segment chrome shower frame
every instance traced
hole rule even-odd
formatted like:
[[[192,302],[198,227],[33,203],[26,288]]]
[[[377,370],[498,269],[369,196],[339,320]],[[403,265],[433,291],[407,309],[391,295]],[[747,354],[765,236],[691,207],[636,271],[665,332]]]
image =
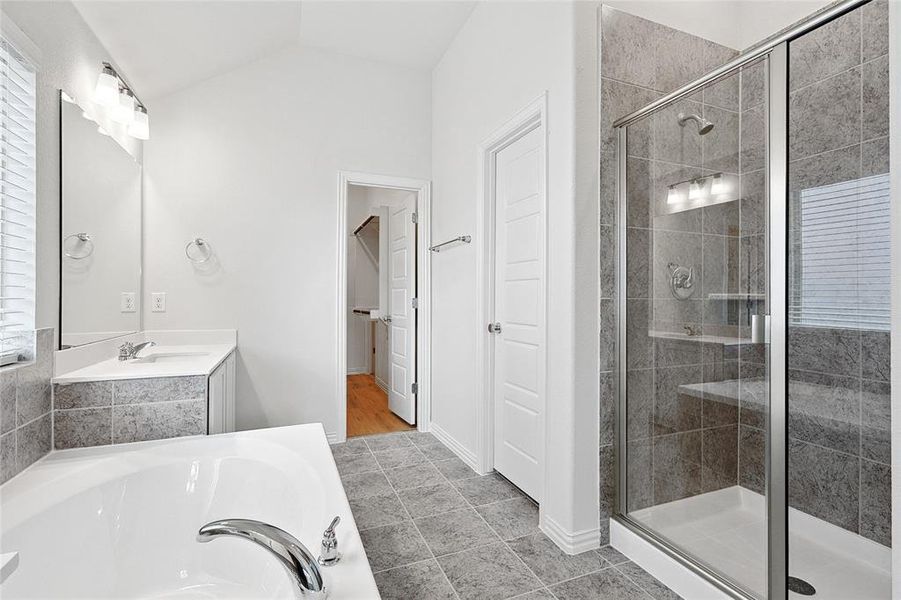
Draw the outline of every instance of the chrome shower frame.
[[[616,264],[617,314],[617,413],[615,421],[616,474],[617,482],[616,505],[613,519],[728,595],[743,600],[761,600],[627,515],[627,479],[626,301],[627,127],[712,83],[734,74],[751,63],[763,59],[767,64],[767,211],[767,307],[769,314],[768,372],[770,389],[766,444],[767,568],[768,586],[767,600],[786,600],[788,568],[787,409],[787,266],[788,84],[788,44],[793,40],[867,3],[872,0],[841,0],[813,14],[807,19],[757,44],[734,59],[697,80],[614,122],[617,144]]]

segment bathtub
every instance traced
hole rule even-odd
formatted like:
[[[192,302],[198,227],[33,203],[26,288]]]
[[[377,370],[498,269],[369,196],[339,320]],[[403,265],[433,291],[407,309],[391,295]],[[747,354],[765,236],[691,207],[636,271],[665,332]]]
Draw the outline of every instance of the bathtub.
[[[330,600],[379,599],[377,589],[322,427],[316,424],[235,433],[55,452],[0,487],[0,553],[17,553],[18,563],[0,586],[2,598],[293,598],[294,590],[284,569],[269,552],[245,540],[224,537],[202,545],[196,541],[197,530],[208,521],[226,518],[258,519],[276,525],[298,538],[317,557],[322,533],[334,516],[342,517],[337,530],[342,559],[337,565],[322,569]]]

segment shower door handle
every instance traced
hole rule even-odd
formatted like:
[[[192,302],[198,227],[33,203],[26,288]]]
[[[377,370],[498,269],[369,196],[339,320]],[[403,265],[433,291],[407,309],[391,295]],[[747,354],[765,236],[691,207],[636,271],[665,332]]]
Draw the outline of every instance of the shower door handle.
[[[751,339],[752,343],[770,343],[770,315],[751,315]]]

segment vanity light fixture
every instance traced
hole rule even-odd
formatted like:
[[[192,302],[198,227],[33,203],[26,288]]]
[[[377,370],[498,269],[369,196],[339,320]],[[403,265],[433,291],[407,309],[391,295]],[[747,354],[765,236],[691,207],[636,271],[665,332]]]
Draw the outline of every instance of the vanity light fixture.
[[[705,179],[701,178],[693,180],[689,182],[689,191],[688,196],[689,200],[696,200],[701,199],[704,195]]]
[[[145,140],[149,139],[149,121],[147,109],[121,75],[107,62],[102,62],[103,67],[96,84],[94,95],[95,106],[109,109],[109,118],[115,122],[125,125],[127,133],[136,139]],[[85,110],[82,115],[95,121],[97,116],[94,111]],[[103,130],[103,134],[110,135]]]
[[[98,105],[108,107],[113,107],[117,105],[119,101],[119,81],[117,73],[108,63],[104,63],[104,67],[98,77],[94,92],[94,100]]]
[[[667,204],[677,204],[681,203],[684,199],[682,194],[679,190],[676,184],[669,186],[667,196]]]
[[[149,140],[149,117],[146,108],[141,105],[136,108],[134,112],[134,121],[128,126],[128,133],[133,137],[140,140]]]
[[[710,191],[711,195],[718,196],[727,192],[729,187],[722,173],[714,175],[711,184],[711,189]]]
[[[125,88],[119,94],[118,99],[119,103],[112,111],[112,118],[115,122],[127,125],[134,121],[135,105],[135,98],[131,90]]]

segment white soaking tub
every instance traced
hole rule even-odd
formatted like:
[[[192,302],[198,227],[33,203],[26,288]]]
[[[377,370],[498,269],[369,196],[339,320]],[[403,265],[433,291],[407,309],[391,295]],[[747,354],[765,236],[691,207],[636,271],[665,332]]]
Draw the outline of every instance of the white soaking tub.
[[[55,452],[0,487],[0,553],[18,553],[18,563],[0,586],[2,599],[31,598],[294,598],[294,587],[283,567],[268,551],[246,540],[227,537],[200,544],[196,539],[198,529],[210,521],[229,518],[256,519],[280,527],[300,540],[317,557],[322,534],[334,516],[342,517],[337,532],[342,560],[335,566],[321,568],[330,600],[360,600],[380,598],[322,427],[314,424],[235,433]]]

